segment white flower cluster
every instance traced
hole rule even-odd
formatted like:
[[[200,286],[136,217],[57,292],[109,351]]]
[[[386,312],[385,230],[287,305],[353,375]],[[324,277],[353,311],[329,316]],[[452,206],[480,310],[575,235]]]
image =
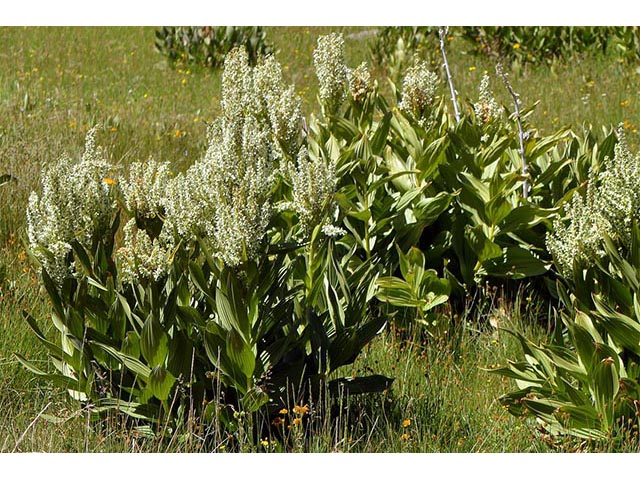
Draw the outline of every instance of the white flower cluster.
[[[283,77],[281,65],[271,56],[266,57],[254,68],[250,68],[248,55],[243,46],[235,49],[226,56],[222,80],[222,108],[224,122],[227,128],[232,128],[236,136],[236,141],[240,142],[243,120],[246,116],[257,119],[261,129],[270,131],[273,152],[279,159],[285,154],[293,159],[297,153],[302,125],[301,99],[295,92],[293,85],[286,86]]]
[[[159,163],[151,159],[146,162],[135,162],[130,166],[128,178],[122,178],[120,181],[120,186],[125,202],[126,207],[137,219],[153,219],[164,214],[166,198],[166,191],[170,178],[169,162]]]
[[[28,233],[31,248],[50,276],[60,285],[67,276],[74,274],[74,266],[68,260],[72,241],[78,241],[84,248],[91,249],[94,239],[101,237],[110,226],[115,210],[115,204],[111,192],[111,186],[116,182],[110,177],[111,165],[105,161],[101,149],[95,147],[95,128],[87,133],[84,153],[79,162],[74,162],[68,157],[63,157],[55,164],[44,169],[42,175],[43,189],[41,195],[31,192],[27,211]]]
[[[167,204],[167,219],[182,237],[204,237],[212,243],[214,253],[228,265],[235,266],[253,258],[266,232],[272,214],[271,193],[277,171],[276,163],[281,157],[278,145],[288,145],[290,155],[298,150],[297,142],[301,124],[300,101],[291,88],[284,88],[280,66],[271,58],[254,69],[249,66],[245,49],[235,49],[227,57],[223,74],[222,115],[209,128],[209,145],[205,156],[186,172],[171,182]]]
[[[261,129],[254,117],[246,117],[243,129],[242,142],[236,150],[229,142],[229,136],[223,124],[219,124],[220,130],[214,133],[203,163],[210,165],[212,172],[209,194],[215,209],[211,227],[205,227],[213,237],[215,247],[218,254],[228,265],[235,266],[253,257],[266,231],[271,215],[270,192],[275,180],[274,160],[270,155],[268,131]]]
[[[133,283],[142,279],[150,279],[157,280],[167,273],[172,265],[175,245],[172,236],[167,228],[163,228],[159,237],[152,240],[148,233],[143,229],[137,228],[135,219],[131,219],[124,227],[124,246],[119,249],[116,255],[119,261],[121,278],[123,282]]]
[[[640,155],[633,156],[628,148],[623,129],[618,130],[618,141],[613,159],[606,159],[603,170],[597,174],[592,173],[588,179],[586,195],[584,199],[579,195],[574,195],[571,203],[566,209],[568,224],[556,219],[554,223],[554,234],[547,234],[547,248],[554,257],[564,275],[571,275],[576,261],[588,266],[604,255],[603,242],[605,234],[612,238],[619,247],[628,249],[630,242],[632,221],[640,221]]]
[[[319,37],[313,55],[315,71],[319,81],[319,97],[328,114],[332,114],[336,113],[346,98],[346,91],[348,84],[348,69],[345,62],[345,55],[344,40],[342,34],[332,33],[331,34]]]
[[[410,115],[421,124],[425,124],[429,115],[429,109],[433,105],[435,100],[439,82],[437,74],[429,70],[427,62],[416,60],[413,66],[408,68],[403,81],[401,101],[398,106],[400,110]]]
[[[359,103],[363,101],[371,90],[373,86],[370,73],[365,62],[363,62],[356,68],[348,71],[349,90],[355,102]]]
[[[489,86],[489,76],[485,73],[482,78],[479,89],[479,97],[478,102],[473,104],[476,117],[484,124],[496,119],[499,119],[503,112],[503,108],[497,103]]]
[[[291,207],[298,215],[303,231],[307,234],[311,232],[313,228],[323,222],[333,205],[333,195],[335,191],[337,181],[334,162],[327,163],[321,158],[310,158],[306,148],[302,148],[298,157],[296,167],[290,169],[289,175],[292,183],[293,200]]]

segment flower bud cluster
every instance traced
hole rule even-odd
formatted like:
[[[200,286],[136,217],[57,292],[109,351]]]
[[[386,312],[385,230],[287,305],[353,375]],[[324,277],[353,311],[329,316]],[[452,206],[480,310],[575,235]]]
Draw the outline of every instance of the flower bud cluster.
[[[476,116],[482,124],[484,124],[500,118],[503,112],[503,108],[497,103],[489,86],[489,82],[490,80],[488,75],[484,74],[481,81],[479,89],[479,97],[478,102],[473,105]]]
[[[130,165],[128,177],[120,179],[120,186],[124,199],[126,207],[137,219],[152,219],[164,215],[166,198],[166,190],[170,180],[169,162],[159,163],[151,159],[146,162],[135,162]]]
[[[74,266],[68,259],[72,242],[77,241],[85,248],[90,249],[94,238],[100,238],[110,226],[115,210],[115,204],[112,194],[112,186],[115,182],[111,177],[111,165],[105,160],[101,149],[95,147],[95,128],[87,133],[84,153],[78,163],[65,156],[53,165],[43,170],[42,177],[43,190],[41,194],[31,193],[27,210],[28,234],[30,247],[49,275],[58,283],[62,283],[67,276],[74,274]]]
[[[322,103],[325,108],[325,112],[329,114],[335,114],[345,100],[348,83],[348,69],[345,62],[345,55],[344,40],[342,34],[333,33],[319,37],[313,55],[315,71],[319,81],[319,96]]]
[[[399,109],[412,117],[421,124],[426,123],[430,113],[430,109],[435,102],[439,81],[437,74],[429,70],[427,62],[416,60],[415,64],[407,70],[403,81],[402,88],[401,102],[397,105]]]
[[[634,156],[629,150],[622,126],[618,131],[619,140],[614,150],[614,157],[605,159],[602,171],[590,174],[587,184],[587,191],[584,199],[579,195],[574,195],[571,203],[566,209],[567,223],[557,219],[554,223],[554,233],[547,235],[547,247],[564,275],[572,275],[575,263],[587,266],[595,264],[596,260],[603,257],[605,253],[603,246],[605,235],[610,237],[622,250],[630,247],[632,223],[640,221],[640,155]]]
[[[333,206],[333,196],[337,182],[334,162],[327,163],[321,158],[312,158],[304,147],[298,156],[296,168],[291,167],[289,174],[292,184],[293,200],[290,207],[298,214],[304,234],[310,234],[314,227],[322,223]]]
[[[214,253],[229,266],[236,266],[253,258],[257,252],[266,232],[272,213],[271,191],[275,182],[278,162],[285,152],[288,156],[298,151],[298,138],[301,126],[300,100],[291,87],[286,88],[282,79],[281,68],[272,57],[252,69],[248,64],[248,58],[243,48],[232,50],[227,57],[223,74],[222,114],[209,128],[209,145],[203,158],[190,167],[186,173],[177,177],[169,188],[169,198],[167,202],[167,218],[181,236],[206,238],[212,243]]]
[[[124,245],[117,252],[116,256],[119,262],[121,279],[124,282],[133,283],[142,279],[151,280],[158,280],[170,270],[173,260],[175,246],[173,237],[166,225],[159,237],[152,240],[147,231],[136,226],[136,220],[132,219],[124,226]]]
[[[353,99],[357,103],[361,103],[366,97],[373,87],[370,73],[365,62],[363,62],[356,68],[348,71],[349,89]]]

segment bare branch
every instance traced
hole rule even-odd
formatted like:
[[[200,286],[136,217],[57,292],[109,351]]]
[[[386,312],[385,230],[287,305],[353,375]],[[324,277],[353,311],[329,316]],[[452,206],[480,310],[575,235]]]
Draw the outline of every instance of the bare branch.
[[[515,108],[515,115],[518,127],[520,146],[519,152],[521,157],[522,165],[522,175],[526,176],[528,172],[527,163],[525,155],[524,138],[524,134],[522,124],[520,108],[520,95],[514,91],[510,81],[508,77],[508,73],[505,72],[501,63],[498,63],[496,67],[496,71],[503,81],[514,102]],[[526,178],[523,185],[523,197],[528,199],[529,184]]]
[[[442,53],[444,65],[450,90],[452,96],[452,100],[455,114],[456,122],[460,122],[460,113],[458,107],[456,92],[454,88],[451,74],[445,50],[445,45],[444,41],[448,32],[448,27],[439,27],[438,31],[440,40],[440,48]]]

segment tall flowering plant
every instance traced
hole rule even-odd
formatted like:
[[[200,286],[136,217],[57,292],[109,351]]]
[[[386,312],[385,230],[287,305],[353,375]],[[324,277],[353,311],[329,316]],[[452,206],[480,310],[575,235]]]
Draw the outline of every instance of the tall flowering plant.
[[[280,66],[270,57],[251,68],[243,48],[228,54],[222,80],[222,113],[208,129],[208,150],[185,172],[174,176],[168,164],[151,160],[131,164],[127,173],[117,176],[95,145],[93,129],[88,135],[86,151],[78,163],[65,159],[43,172],[43,192],[33,194],[28,210],[30,246],[41,263],[43,280],[54,305],[53,320],[61,335],[60,343],[47,340],[32,317],[26,316],[30,325],[47,347],[58,373],[48,374],[20,355],[20,360],[35,373],[63,385],[95,415],[114,409],[156,424],[167,418],[174,422],[193,414],[204,420],[231,419],[235,410],[276,412],[291,401],[303,404],[330,386],[328,375],[340,367],[353,362],[363,347],[384,327],[385,319],[371,319],[368,308],[376,275],[371,266],[358,261],[338,243],[345,232],[335,224],[341,219],[335,196],[338,181],[335,162],[310,150],[303,132],[299,97],[284,83]],[[380,377],[373,383],[359,382],[358,391],[386,386],[391,380]],[[120,229],[119,217],[127,219]]]

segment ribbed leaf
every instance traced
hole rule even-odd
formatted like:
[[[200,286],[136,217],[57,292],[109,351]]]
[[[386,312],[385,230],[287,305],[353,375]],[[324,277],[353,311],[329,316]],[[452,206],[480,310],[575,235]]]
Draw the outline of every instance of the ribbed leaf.
[[[168,354],[168,337],[159,321],[152,312],[147,318],[143,327],[140,338],[140,349],[143,356],[150,366],[155,366],[163,364]]]
[[[176,380],[174,376],[162,366],[156,366],[151,372],[149,376],[148,386],[152,394],[161,401],[165,401],[169,396],[172,387]]]
[[[92,344],[97,346],[112,356],[119,361],[132,372],[142,378],[143,380],[148,381],[149,376],[151,373],[151,369],[139,360],[116,349],[107,345],[96,342],[91,342]]]

